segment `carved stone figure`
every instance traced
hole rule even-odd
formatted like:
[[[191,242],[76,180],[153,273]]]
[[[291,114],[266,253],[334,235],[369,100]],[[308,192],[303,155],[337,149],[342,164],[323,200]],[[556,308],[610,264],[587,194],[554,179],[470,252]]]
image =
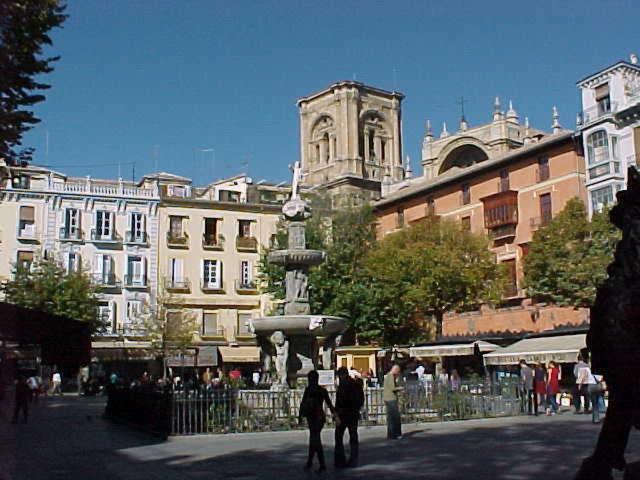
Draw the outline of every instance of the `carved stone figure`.
[[[271,335],[270,340],[274,346],[276,351],[276,357],[275,364],[277,375],[277,384],[284,386],[288,386],[288,371],[289,349],[289,341],[282,331],[276,331]]]
[[[609,276],[598,289],[595,303],[591,309],[590,328],[587,337],[587,345],[591,355],[593,373],[604,375],[609,393],[609,404],[594,454],[584,461],[576,480],[612,478],[612,469],[624,470],[626,465],[624,454],[632,425],[640,429],[640,304],[638,300],[640,296],[640,176],[634,166],[628,170],[628,189],[617,193],[617,204],[610,212],[611,222],[622,230],[622,240],[617,244],[614,260],[607,269]]]

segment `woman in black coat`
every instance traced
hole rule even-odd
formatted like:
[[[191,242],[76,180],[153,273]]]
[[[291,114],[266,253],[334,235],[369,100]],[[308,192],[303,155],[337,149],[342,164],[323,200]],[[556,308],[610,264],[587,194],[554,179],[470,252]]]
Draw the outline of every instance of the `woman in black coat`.
[[[305,469],[311,469],[314,455],[318,456],[319,467],[317,472],[320,473],[326,470],[323,448],[321,440],[321,432],[327,419],[324,410],[325,403],[335,416],[335,410],[328,393],[326,389],[318,385],[319,376],[317,371],[313,370],[308,373],[308,385],[305,390],[303,396],[300,406],[299,419],[306,418],[309,429],[309,451]]]

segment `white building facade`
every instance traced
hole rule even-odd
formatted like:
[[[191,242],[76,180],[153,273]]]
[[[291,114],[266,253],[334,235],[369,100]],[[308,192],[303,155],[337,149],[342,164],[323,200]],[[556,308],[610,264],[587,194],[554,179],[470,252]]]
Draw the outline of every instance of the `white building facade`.
[[[576,134],[581,135],[584,148],[586,167],[586,183],[588,194],[588,206],[590,215],[615,201],[615,193],[625,188],[628,166],[638,165],[638,155],[640,151],[640,68],[637,57],[632,54],[629,61],[621,61],[585,78],[577,83],[581,95],[582,111],[578,116]]]
[[[144,304],[150,302],[157,289],[158,221],[159,194],[157,185],[144,180],[140,183],[68,177],[55,171],[38,167],[5,167],[4,181],[0,185],[0,216],[2,220],[0,250],[0,281],[11,277],[15,263],[26,264],[44,256],[54,256],[69,270],[84,269],[91,275],[100,292],[99,313],[106,326],[95,339],[94,348],[107,347],[141,335],[141,315]]]

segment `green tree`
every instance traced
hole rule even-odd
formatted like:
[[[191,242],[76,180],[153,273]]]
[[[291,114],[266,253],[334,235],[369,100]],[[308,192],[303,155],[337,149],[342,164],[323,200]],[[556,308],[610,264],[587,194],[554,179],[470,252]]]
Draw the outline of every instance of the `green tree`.
[[[162,361],[163,367],[163,374],[166,378],[167,371],[166,364],[168,358],[179,353],[185,353],[192,345],[198,327],[195,315],[185,309],[180,299],[174,295],[161,291],[144,305],[142,316],[142,324],[145,336],[151,342],[151,348]]]
[[[384,339],[392,339],[396,331],[403,332],[403,338],[412,339],[421,331],[424,338],[427,334],[420,319],[427,317],[433,318],[436,336],[441,336],[444,312],[474,308],[485,303],[495,303],[501,298],[505,285],[505,275],[489,248],[487,236],[473,234],[463,230],[458,223],[440,219],[425,221],[385,237],[371,253],[366,265],[372,280],[372,289],[388,303],[381,316]]]
[[[0,158],[4,158],[9,164],[31,159],[33,149],[19,149],[23,134],[40,121],[30,109],[45,98],[40,92],[51,87],[36,79],[39,75],[53,71],[51,64],[59,58],[43,55],[43,47],[51,45],[50,30],[61,26],[66,18],[64,12],[65,6],[60,0],[1,0],[0,6]]]
[[[103,327],[103,322],[98,317],[98,296],[94,285],[88,272],[83,269],[67,272],[63,266],[56,260],[51,257],[47,259],[35,260],[30,268],[23,266],[15,265],[12,279],[3,284],[1,288],[7,302],[26,307],[90,323],[95,331]]]
[[[597,286],[606,278],[606,267],[613,259],[613,252],[620,235],[616,228],[609,222],[607,210],[593,215],[589,223],[586,207],[580,199],[575,198],[568,201],[564,209],[547,225],[535,232],[529,251],[524,263],[525,284],[529,296],[542,301],[549,301],[561,306],[590,307],[595,299]]]

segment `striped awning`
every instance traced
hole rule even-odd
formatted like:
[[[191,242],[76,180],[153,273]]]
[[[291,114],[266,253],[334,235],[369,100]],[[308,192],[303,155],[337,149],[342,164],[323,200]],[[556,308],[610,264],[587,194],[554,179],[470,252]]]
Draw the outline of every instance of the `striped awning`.
[[[227,346],[218,347],[219,352],[222,357],[223,362],[228,363],[260,363],[260,349],[256,346],[239,346],[235,347]]]
[[[580,350],[586,346],[586,334],[573,334],[571,335],[565,335],[531,338],[526,338],[515,343],[509,346],[484,355],[484,363],[489,366],[510,365],[517,365],[522,358],[529,363],[542,362],[546,363],[553,361],[560,363],[575,363]]]

